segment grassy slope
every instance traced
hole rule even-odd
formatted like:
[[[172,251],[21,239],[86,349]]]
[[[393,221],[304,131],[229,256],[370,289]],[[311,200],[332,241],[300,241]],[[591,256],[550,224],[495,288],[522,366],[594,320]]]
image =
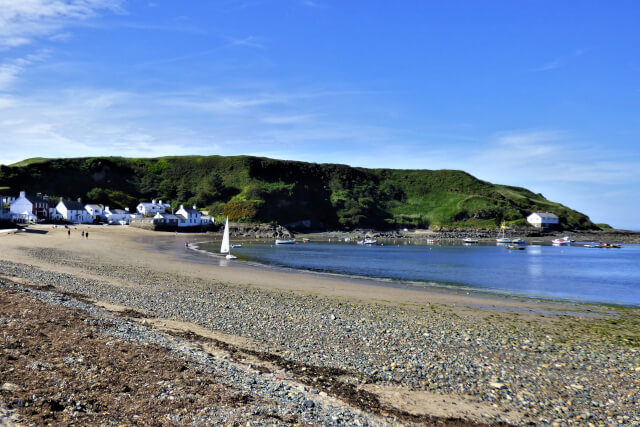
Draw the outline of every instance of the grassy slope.
[[[23,189],[31,193],[40,192],[55,196],[89,199],[114,206],[134,207],[138,199],[160,198],[176,205],[181,203],[208,206],[213,213],[238,219],[287,223],[309,219],[319,227],[390,227],[421,226],[495,227],[503,220],[515,225],[524,225],[526,216],[533,211],[550,211],[560,216],[562,224],[569,228],[595,228],[586,216],[523,188],[492,184],[478,179],[462,171],[448,170],[402,170],[353,168],[345,165],[305,163],[244,156],[189,156],[148,159],[104,158],[49,159],[28,159],[8,167],[0,167],[0,187],[10,187],[13,193]]]

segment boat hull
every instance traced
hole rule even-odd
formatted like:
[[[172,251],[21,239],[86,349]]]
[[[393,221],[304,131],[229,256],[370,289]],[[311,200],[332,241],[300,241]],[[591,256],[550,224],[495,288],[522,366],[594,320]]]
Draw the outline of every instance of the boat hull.
[[[275,242],[276,245],[289,245],[294,244],[296,243],[295,239],[291,240],[288,240],[276,239]]]

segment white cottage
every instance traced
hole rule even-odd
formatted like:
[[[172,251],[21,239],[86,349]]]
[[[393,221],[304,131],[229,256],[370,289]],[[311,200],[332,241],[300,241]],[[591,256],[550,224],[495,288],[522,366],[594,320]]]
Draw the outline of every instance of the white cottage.
[[[10,211],[12,214],[19,215],[35,216],[38,218],[45,219],[49,217],[49,202],[46,200],[39,197],[31,196],[27,196],[25,191],[21,191],[18,197],[10,202]]]
[[[176,214],[179,218],[178,227],[191,227],[200,226],[202,221],[201,220],[202,214],[197,210],[196,205],[193,205],[192,209],[185,209],[182,204]]]
[[[131,219],[133,215],[130,212],[128,208],[124,209],[110,209],[107,205],[104,209],[104,214],[106,221],[110,224],[118,224],[122,221],[127,224],[129,224]]]
[[[104,219],[104,206],[100,204],[86,204],[84,207],[87,212],[91,215],[94,220],[100,220]]]
[[[75,201],[71,201],[61,200],[56,207],[56,211],[57,210],[64,220],[71,222],[78,223],[92,223],[93,219],[85,209],[83,204]]]
[[[172,227],[178,226],[179,222],[181,218],[176,215],[168,213],[162,213],[158,212],[153,218],[153,223],[157,225]]]
[[[154,199],[150,202],[141,202],[136,208],[137,212],[138,212],[144,216],[152,216],[156,214],[165,212],[170,209],[170,205],[167,203],[163,203],[162,200],[157,201]]]
[[[534,212],[527,217],[527,222],[533,226],[539,228],[551,228],[556,226],[559,224],[559,220],[558,216],[552,213],[542,212]]]

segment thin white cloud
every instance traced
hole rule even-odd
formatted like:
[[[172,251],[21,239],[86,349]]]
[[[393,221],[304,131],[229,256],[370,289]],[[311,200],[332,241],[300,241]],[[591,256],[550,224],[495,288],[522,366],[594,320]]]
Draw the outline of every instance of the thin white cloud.
[[[481,171],[484,176],[499,178],[501,182],[530,182],[534,176],[536,181],[553,182],[600,183],[614,184],[634,179],[640,180],[640,165],[637,159],[630,159],[599,146],[585,142],[567,132],[555,130],[503,132],[494,135],[477,155],[469,159],[470,163],[476,162],[472,169]]]
[[[38,38],[55,36],[61,29],[75,21],[81,21],[94,17],[101,11],[120,11],[121,0],[0,0],[0,48],[10,48],[31,43]]]
[[[308,115],[271,115],[263,117],[260,119],[263,123],[279,125],[286,125],[297,124],[307,122],[315,116]]]
[[[42,51],[38,53],[29,55],[23,58],[18,58],[6,61],[0,65],[0,91],[5,91],[11,89],[13,85],[17,80],[19,75],[24,71],[26,67],[36,62],[42,61],[47,55],[45,51]]]
[[[568,65],[573,60],[589,52],[590,48],[581,48],[575,50],[569,54],[555,59],[544,64],[540,66],[532,68],[530,71],[535,72],[544,72],[553,70],[561,68]]]
[[[233,38],[229,41],[231,46],[241,46],[261,49],[265,48],[263,42],[259,39],[253,36],[249,36],[242,38]]]

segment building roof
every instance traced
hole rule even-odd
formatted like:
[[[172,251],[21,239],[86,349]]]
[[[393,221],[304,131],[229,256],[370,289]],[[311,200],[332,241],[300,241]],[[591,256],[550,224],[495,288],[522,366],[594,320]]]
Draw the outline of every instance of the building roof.
[[[26,195],[25,198],[30,202],[33,204],[40,203],[44,203],[48,204],[49,203],[48,200],[46,200],[40,197],[28,195]]]
[[[67,210],[84,210],[84,207],[82,203],[75,201],[63,200],[59,202],[61,203],[65,206]]]
[[[168,213],[162,213],[160,212],[155,215],[156,218],[173,219],[178,220],[178,216]]]
[[[31,195],[26,195],[25,193],[25,199],[27,199],[30,203],[34,204],[39,203],[49,203],[49,201],[37,196]],[[2,198],[13,199],[15,199],[13,201],[17,200],[20,198],[20,194],[17,196],[1,196]]]
[[[552,213],[544,212],[534,212],[534,213],[542,218],[551,219],[558,219],[558,216]]]
[[[84,206],[86,207],[85,208],[102,209],[104,208],[104,206],[100,204],[88,204]]]
[[[128,214],[131,213],[123,209],[109,209],[111,210],[107,211],[107,214],[116,215]]]
[[[171,205],[167,203],[151,202],[140,202],[138,206],[142,205],[144,207],[149,208],[147,207],[165,208],[169,208],[170,206]]]
[[[200,211],[195,208],[195,204],[193,208],[185,208],[184,205],[181,205],[179,210],[177,211],[183,211],[190,215],[196,215],[201,214]]]

